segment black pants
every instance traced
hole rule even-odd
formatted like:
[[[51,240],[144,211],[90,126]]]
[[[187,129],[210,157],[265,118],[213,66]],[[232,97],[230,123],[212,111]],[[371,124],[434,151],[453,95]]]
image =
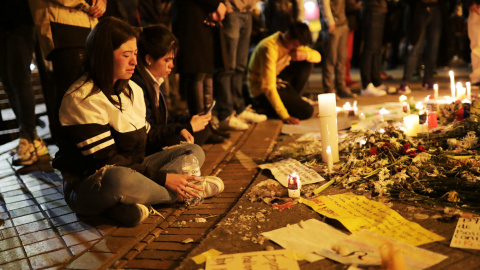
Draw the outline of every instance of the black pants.
[[[53,119],[48,119],[51,121],[50,126],[53,139],[58,143],[61,139],[62,133],[58,115],[59,109],[64,95],[73,83],[80,77],[82,69],[83,60],[85,49],[83,48],[68,48],[64,49],[56,49],[49,58],[52,62],[54,74],[55,87],[54,96],[54,112],[51,114]]]
[[[302,99],[302,95],[309,77],[313,69],[313,64],[306,61],[302,61],[298,62],[293,62],[282,71],[277,77],[280,78],[284,81],[288,82],[285,88],[276,88],[282,101],[290,116],[303,120],[310,118],[313,113],[313,107],[308,103]],[[255,98],[256,109],[260,113],[265,114],[269,117],[278,118],[278,116],[271,104],[264,94],[263,94]]]

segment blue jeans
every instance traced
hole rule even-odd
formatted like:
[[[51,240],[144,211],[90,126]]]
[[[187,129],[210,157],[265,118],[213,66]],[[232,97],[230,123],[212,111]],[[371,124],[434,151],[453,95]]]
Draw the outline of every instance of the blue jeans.
[[[217,100],[217,105],[218,117],[220,121],[226,119],[235,110],[238,115],[245,110],[245,102],[242,91],[243,80],[247,64],[250,42],[250,38],[252,30],[252,15],[248,12],[243,13],[234,10],[233,12],[227,13],[223,22],[223,32],[225,40],[228,57],[228,65],[231,69],[230,70],[220,69],[215,75],[215,96]]]
[[[137,203],[146,205],[161,204],[170,204],[175,202],[177,198],[177,194],[172,191],[137,172],[129,168],[111,165],[108,165],[99,170],[95,174],[85,177],[76,176],[62,172],[64,180],[64,188],[63,186],[65,200],[69,206],[75,213],[88,216],[93,215],[98,215],[119,204],[133,204]],[[182,161],[186,150],[191,149],[199,161],[200,166],[203,165],[205,157],[203,150],[200,146],[193,144],[185,144],[180,146],[161,151],[146,157],[143,162],[143,164],[171,173],[182,174]]]
[[[434,71],[435,71],[442,25],[441,11],[439,7],[422,8],[418,7],[413,19],[415,21],[420,22],[414,26],[419,28],[418,40],[411,49],[409,47],[407,60],[404,69],[403,82],[410,82],[416,67],[419,60],[422,55],[424,43],[426,42],[425,53],[425,69],[423,82],[427,82],[432,80]]]
[[[30,65],[32,61],[34,48],[34,27],[29,25],[21,25],[7,33],[0,33],[0,61],[0,78],[8,97],[10,105],[17,119],[19,125],[20,137],[33,141],[35,134],[36,119],[35,114],[35,102],[34,93],[32,88],[30,75],[31,75]]]
[[[360,69],[363,89],[365,89],[370,82],[376,87],[382,84],[380,73],[381,49],[382,45],[384,28],[386,16],[386,13],[367,11],[365,14],[363,21],[364,45],[361,63],[360,64]]]

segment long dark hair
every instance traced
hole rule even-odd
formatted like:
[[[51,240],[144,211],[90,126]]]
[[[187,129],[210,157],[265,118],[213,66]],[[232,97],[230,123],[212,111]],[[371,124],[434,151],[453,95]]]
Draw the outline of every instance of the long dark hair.
[[[138,39],[138,31],[126,23],[118,19],[111,17],[107,17],[99,22],[89,34],[86,41],[84,70],[87,74],[87,80],[93,80],[94,85],[89,96],[101,90],[113,105],[121,104],[110,96],[115,95],[119,95],[122,91],[127,95],[129,99],[132,99],[132,91],[128,86],[128,80],[124,79],[119,79],[113,84],[114,69],[113,64],[114,60],[113,55],[115,50],[119,48],[124,43],[133,38]]]
[[[152,25],[143,28],[138,41],[138,49],[137,70],[142,79],[145,83],[148,97],[151,102],[150,103],[151,110],[156,122],[160,122],[160,113],[156,102],[157,96],[153,87],[154,82],[150,75],[146,71],[146,56],[149,55],[155,61],[163,57],[173,51],[175,55],[178,48],[178,40],[169,29],[161,25]]]

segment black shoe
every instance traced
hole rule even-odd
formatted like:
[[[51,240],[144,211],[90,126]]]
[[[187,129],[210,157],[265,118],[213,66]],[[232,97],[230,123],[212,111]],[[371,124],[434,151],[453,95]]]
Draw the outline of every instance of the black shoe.
[[[224,138],[230,138],[230,133],[229,133],[225,131],[223,131],[217,128],[213,128],[213,126],[211,129],[212,133],[220,136]]]
[[[223,143],[225,140],[225,138],[214,133],[211,133],[207,139],[206,142],[208,144],[216,144]]]
[[[356,98],[357,96],[357,94],[351,92],[350,89],[345,89],[347,90],[339,91],[338,90],[337,96],[341,98]]]

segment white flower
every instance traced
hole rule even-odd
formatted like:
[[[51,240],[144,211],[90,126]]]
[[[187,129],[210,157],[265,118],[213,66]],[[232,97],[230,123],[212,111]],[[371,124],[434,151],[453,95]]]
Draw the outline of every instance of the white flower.
[[[431,155],[425,152],[420,152],[422,153],[417,154],[415,158],[414,158],[411,160],[415,163],[425,163],[431,159]]]

